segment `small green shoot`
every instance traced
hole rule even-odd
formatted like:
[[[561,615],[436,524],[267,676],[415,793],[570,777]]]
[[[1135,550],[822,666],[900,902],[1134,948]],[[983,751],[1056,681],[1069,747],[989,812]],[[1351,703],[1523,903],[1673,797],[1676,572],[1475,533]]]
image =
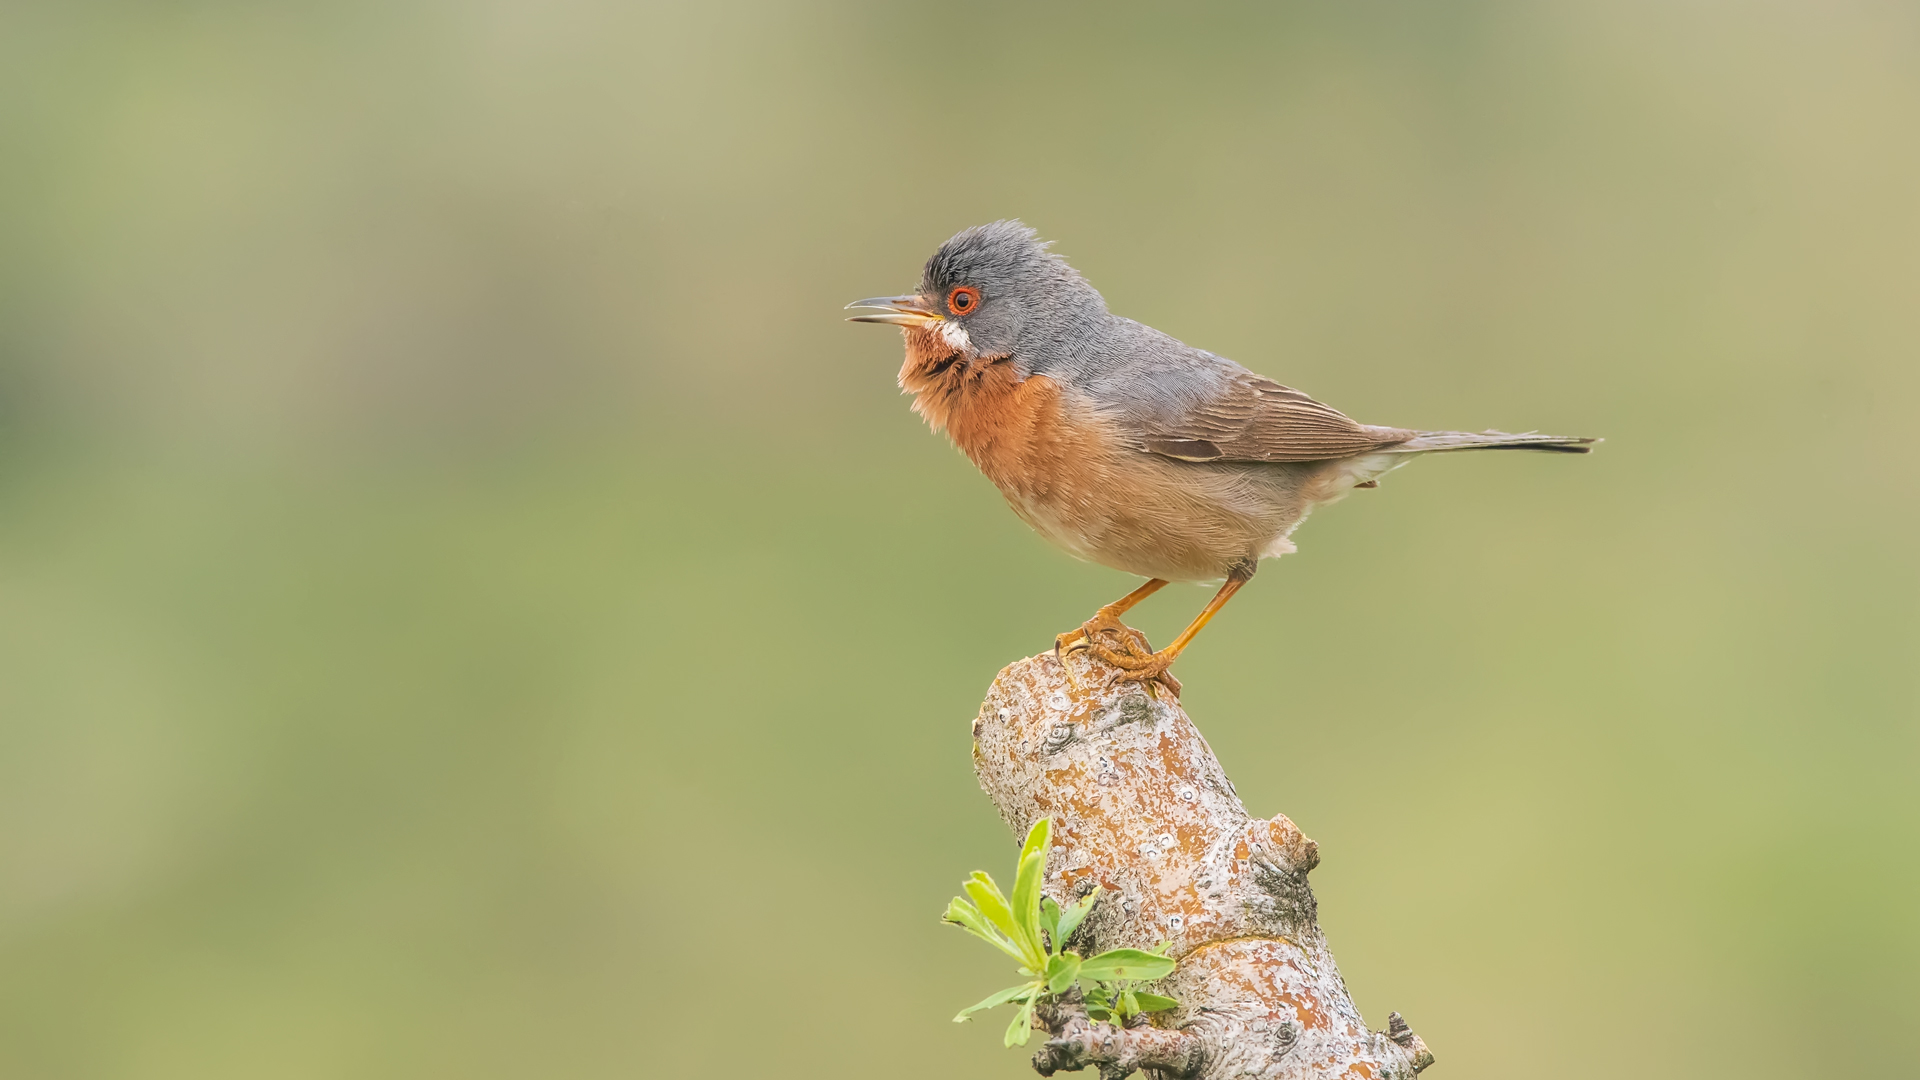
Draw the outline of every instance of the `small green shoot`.
[[[1113,1022],[1124,1027],[1136,1014],[1162,1011],[1177,1007],[1179,1003],[1174,999],[1152,994],[1136,989],[1137,981],[1126,980],[1115,983],[1102,983],[1086,993],[1085,999],[1090,1019]]]
[[[968,1020],[973,1013],[1009,1003],[1019,1006],[1003,1038],[1004,1046],[1026,1045],[1031,1032],[1033,1011],[1042,997],[1063,994],[1080,980],[1094,984],[1085,994],[1090,1016],[1122,1022],[1139,1013],[1175,1008],[1178,1001],[1139,991],[1136,985],[1171,974],[1176,963],[1159,952],[1116,948],[1086,960],[1063,948],[1098,901],[1100,888],[1065,908],[1041,894],[1041,886],[1051,828],[1051,818],[1042,818],[1026,836],[1018,861],[1012,898],[1008,898],[985,871],[975,871],[962,885],[965,896],[953,898],[943,919],[967,930],[1015,960],[1023,982],[991,995],[955,1016],[955,1022]]]

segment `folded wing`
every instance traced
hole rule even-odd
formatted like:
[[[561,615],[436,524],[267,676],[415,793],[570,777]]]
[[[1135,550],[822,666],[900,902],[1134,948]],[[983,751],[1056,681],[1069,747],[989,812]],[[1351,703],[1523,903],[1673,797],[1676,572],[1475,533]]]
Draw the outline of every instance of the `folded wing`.
[[[1403,443],[1419,434],[1411,430],[1364,425],[1298,391],[1243,369],[1217,385],[1209,396],[1187,405],[1176,417],[1160,417],[1139,433],[1140,446],[1151,453],[1186,461],[1304,462],[1349,456]]]

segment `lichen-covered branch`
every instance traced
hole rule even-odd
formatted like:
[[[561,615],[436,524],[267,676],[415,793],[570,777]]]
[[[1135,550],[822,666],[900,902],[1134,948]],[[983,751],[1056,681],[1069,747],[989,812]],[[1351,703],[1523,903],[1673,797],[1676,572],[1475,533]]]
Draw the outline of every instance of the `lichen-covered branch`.
[[[1091,1021],[1077,988],[1060,997],[1044,1001],[1036,1011],[1036,1018],[1052,1037],[1033,1057],[1033,1067],[1042,1077],[1061,1072],[1096,1068],[1102,1080],[1118,1080],[1142,1069],[1152,1069],[1156,1075],[1177,1080],[1189,1080],[1200,1075],[1204,1051],[1199,1039],[1183,1032],[1149,1026],[1145,1013],[1136,1015],[1134,1024],[1126,1026]]]
[[[1180,967],[1154,990],[1181,1000],[1181,1009],[1154,1015],[1156,1026],[1127,1028],[1088,1022],[1078,999],[1063,999],[1037,1017],[1053,1036],[1033,1062],[1040,1073],[1097,1067],[1105,1080],[1140,1069],[1161,1080],[1353,1078],[1409,1080],[1433,1058],[1395,1013],[1388,1032],[1368,1031],[1321,935],[1307,875],[1318,863],[1318,847],[1282,814],[1266,821],[1249,816],[1206,742],[1176,701],[1112,679],[1113,670],[1088,657],[1072,657],[1073,679],[1052,654],[1017,662],[999,673],[973,726],[975,772],[1017,837],[1043,816],[1054,818],[1044,889],[1063,904],[1102,886],[1102,899],[1074,938],[1083,955],[1111,948],[1153,948],[1164,942]]]

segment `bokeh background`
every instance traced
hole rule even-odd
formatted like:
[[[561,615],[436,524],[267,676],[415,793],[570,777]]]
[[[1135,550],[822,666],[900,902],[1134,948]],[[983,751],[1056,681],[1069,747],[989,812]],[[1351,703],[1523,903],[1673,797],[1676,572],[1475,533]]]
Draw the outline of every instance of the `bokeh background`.
[[[535,2],[178,3],[0,6],[0,1075],[12,1078],[1023,1077],[995,1021],[955,1027],[951,1013],[1006,982],[1005,964],[935,918],[967,870],[1010,867],[1013,842],[970,775],[968,723],[991,676],[1132,584],[1047,548],[896,395],[897,333],[840,322],[843,302],[909,286],[932,248],[958,228],[1007,215],[1032,222],[1127,313],[1380,423],[1605,435],[1594,455],[1430,459],[1314,518],[1181,662],[1187,701],[1255,814],[1287,813],[1320,842],[1323,925],[1371,1023],[1399,1008],[1440,1055],[1432,1077],[1819,1077],[1910,1073],[1920,969],[1920,10],[1878,2],[1322,3],[1232,6]],[[1142,608],[1140,624],[1164,641],[1206,597],[1183,586]]]

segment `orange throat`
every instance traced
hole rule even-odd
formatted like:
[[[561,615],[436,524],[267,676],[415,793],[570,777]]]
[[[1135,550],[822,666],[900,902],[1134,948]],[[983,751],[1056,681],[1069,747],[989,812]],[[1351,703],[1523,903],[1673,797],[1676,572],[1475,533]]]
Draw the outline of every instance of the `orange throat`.
[[[914,397],[912,408],[926,420],[935,432],[946,431],[955,411],[964,406],[968,369],[973,365],[935,329],[903,326],[906,356],[898,375],[898,386]]]
[[[944,432],[1002,491],[1015,498],[1035,495],[1054,485],[1048,477],[1062,460],[1073,460],[1069,447],[1079,451],[1092,434],[1062,411],[1060,386],[1044,374],[1021,378],[1007,356],[965,357],[931,329],[905,327],[906,359],[899,373],[898,384],[914,398],[912,406],[936,432]]]

